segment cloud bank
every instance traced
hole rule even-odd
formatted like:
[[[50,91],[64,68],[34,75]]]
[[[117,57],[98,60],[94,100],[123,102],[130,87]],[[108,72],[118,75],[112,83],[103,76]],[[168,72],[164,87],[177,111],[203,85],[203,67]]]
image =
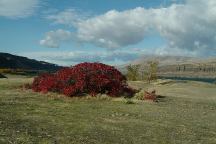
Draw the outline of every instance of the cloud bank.
[[[105,52],[96,52],[76,51],[64,51],[54,52],[50,51],[48,52],[34,52],[20,53],[20,55],[21,55],[44,61],[61,65],[68,66],[80,63],[81,62],[87,62],[85,61],[92,62],[101,62],[113,65],[119,64],[123,64],[136,59],[142,54],[135,51],[133,52],[129,51],[125,51]]]
[[[212,51],[216,50],[216,5],[216,0],[186,0],[185,4],[173,4],[168,7],[147,9],[140,7],[133,9],[124,11],[120,11],[112,10],[102,15],[97,16],[78,21],[74,25],[74,19],[60,18],[61,14],[56,15],[56,18],[53,17],[49,18],[59,23],[67,25],[73,25],[77,31],[73,34],[76,36],[76,40],[82,43],[91,43],[97,46],[106,48],[111,49],[116,49],[136,44],[140,42],[146,37],[150,35],[152,31],[157,31],[163,39],[164,38],[167,42],[167,49],[181,49],[191,51]],[[68,14],[63,17],[74,17]]]
[[[35,9],[39,6],[39,0],[0,0],[0,16],[11,18],[21,18],[29,16],[33,14]]]

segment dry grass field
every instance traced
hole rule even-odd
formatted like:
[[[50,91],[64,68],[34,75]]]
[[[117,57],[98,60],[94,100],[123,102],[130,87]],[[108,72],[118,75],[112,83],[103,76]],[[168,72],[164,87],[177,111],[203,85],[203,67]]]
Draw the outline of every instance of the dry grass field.
[[[163,98],[157,103],[145,101],[144,102],[135,100],[133,104],[127,104],[124,98],[111,99],[106,97],[88,98],[69,98],[55,94],[45,94],[35,93],[29,90],[23,90],[20,86],[33,80],[30,78],[13,76],[8,79],[0,79],[0,143],[4,144],[33,144],[37,143],[42,144],[71,144],[75,143],[80,144],[128,144],[142,144],[146,143],[151,144],[212,144],[216,144],[216,85],[198,82],[162,81],[155,82],[150,85],[142,82],[130,82],[130,85],[137,88],[142,88],[146,90],[151,89],[155,89]]]

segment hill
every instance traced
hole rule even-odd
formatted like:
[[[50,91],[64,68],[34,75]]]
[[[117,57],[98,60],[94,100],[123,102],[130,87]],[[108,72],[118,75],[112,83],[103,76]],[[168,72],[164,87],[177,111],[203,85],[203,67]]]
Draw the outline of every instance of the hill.
[[[159,56],[145,55],[134,61],[128,64],[136,65],[139,64],[141,65],[141,69],[145,69],[149,61],[157,61],[159,64],[158,69],[158,73],[160,76],[177,77],[204,77],[215,78],[216,76],[216,58],[199,58],[193,57],[175,56]]]
[[[145,55],[131,62],[131,64],[147,64],[148,61],[158,61],[160,66],[172,65],[181,64],[188,63],[192,63],[199,60],[197,59],[199,58],[191,57],[175,56],[159,56],[149,55]]]
[[[0,78],[7,78],[7,77],[0,73]]]
[[[6,53],[0,53],[0,69],[15,69],[32,70],[38,70],[53,71],[57,70],[62,67],[59,66],[54,64],[53,64],[42,61],[38,61],[33,59],[25,58],[27,57],[18,56]]]

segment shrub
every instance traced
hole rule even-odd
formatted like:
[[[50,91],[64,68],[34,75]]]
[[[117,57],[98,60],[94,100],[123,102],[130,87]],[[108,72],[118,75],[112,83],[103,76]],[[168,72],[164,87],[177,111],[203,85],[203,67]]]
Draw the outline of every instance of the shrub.
[[[132,99],[126,98],[125,100],[125,104],[135,104],[135,103]]]
[[[139,100],[144,100],[144,90],[140,90],[139,92],[135,94],[135,98]]]
[[[157,99],[156,91],[154,90],[150,92],[145,91],[144,95],[144,99],[147,100],[155,101],[156,103]]]
[[[64,68],[60,70],[53,74],[50,74],[46,73],[39,76],[35,78],[32,85],[32,89],[37,92],[55,92],[62,93],[68,96],[73,96],[85,93],[95,96],[100,93],[102,94],[106,94],[110,96],[119,96],[125,93],[129,95],[133,95],[135,91],[127,85],[126,81],[126,77],[123,75],[116,69],[114,67],[99,63],[82,63],[69,68]]]
[[[148,100],[156,102],[158,102],[158,96],[156,95],[156,91],[154,90],[149,92],[144,90],[140,90],[139,92],[135,94],[135,98],[139,100]]]

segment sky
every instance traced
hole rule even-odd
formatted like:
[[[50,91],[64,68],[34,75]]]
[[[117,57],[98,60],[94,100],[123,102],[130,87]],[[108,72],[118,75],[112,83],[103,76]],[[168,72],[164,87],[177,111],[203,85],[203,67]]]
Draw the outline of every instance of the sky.
[[[44,61],[66,66],[73,65],[82,62],[102,62],[107,64],[116,65],[127,63],[136,59],[144,55],[171,55],[201,57],[216,57],[216,0],[0,0],[0,52],[5,52]]]

